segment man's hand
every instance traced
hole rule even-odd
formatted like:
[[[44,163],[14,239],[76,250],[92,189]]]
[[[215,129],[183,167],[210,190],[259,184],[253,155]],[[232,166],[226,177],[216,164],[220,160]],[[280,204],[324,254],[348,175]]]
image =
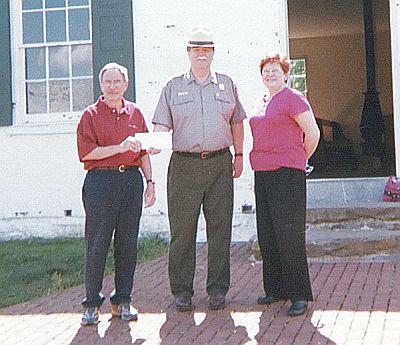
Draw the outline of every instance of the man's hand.
[[[133,153],[137,153],[141,151],[141,142],[135,139],[133,138],[135,137],[128,137],[122,142],[121,142],[119,146],[120,146],[121,152],[119,153],[123,153],[129,151],[129,150],[135,152]]]
[[[161,149],[153,148],[155,147],[150,147],[147,151],[147,153],[151,155],[158,154],[161,152]]]
[[[159,124],[155,124],[153,131],[154,132],[168,132],[171,130],[167,126]],[[153,148],[155,147],[150,147],[147,151],[147,153],[151,155],[158,154],[161,152],[161,149]]]
[[[155,186],[153,182],[148,182],[147,185],[146,189],[144,193],[145,208],[147,208],[153,206],[156,200],[155,190]]]
[[[243,169],[243,156],[235,156],[232,166],[233,172],[233,178],[238,178],[241,176]]]

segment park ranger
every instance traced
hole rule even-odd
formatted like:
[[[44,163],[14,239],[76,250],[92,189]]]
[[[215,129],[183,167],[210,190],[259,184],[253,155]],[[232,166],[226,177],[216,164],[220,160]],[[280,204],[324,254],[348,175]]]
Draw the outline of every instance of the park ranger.
[[[214,310],[225,308],[225,296],[230,286],[230,248],[233,207],[233,178],[237,178],[241,175],[243,167],[243,121],[246,117],[245,112],[239,100],[235,84],[227,75],[213,72],[210,68],[213,59],[215,46],[212,30],[204,26],[196,26],[188,34],[187,51],[191,67],[189,71],[169,81],[163,89],[155,111],[153,122],[155,126],[154,131],[172,131],[172,145],[173,151],[168,170],[167,187],[168,207],[171,238],[169,257],[169,274],[171,291],[175,298],[177,311],[187,311],[192,309],[193,283],[195,269],[197,225],[201,207],[205,216],[208,247],[208,272],[206,289],[209,296],[209,309]],[[230,148],[233,144],[233,158]]]

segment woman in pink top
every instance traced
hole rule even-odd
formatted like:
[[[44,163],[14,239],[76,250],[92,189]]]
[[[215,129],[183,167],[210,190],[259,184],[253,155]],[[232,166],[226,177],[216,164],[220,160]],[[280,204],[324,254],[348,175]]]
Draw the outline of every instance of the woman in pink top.
[[[253,138],[253,146],[250,156],[251,167],[255,172],[255,188],[257,219],[257,233],[263,261],[263,279],[265,294],[257,299],[258,304],[266,305],[276,301],[290,299],[292,304],[288,312],[289,316],[301,315],[306,311],[308,302],[313,299],[307,263],[305,244],[306,196],[305,172],[307,160],[314,152],[318,144],[320,134],[310,105],[302,94],[286,86],[289,74],[290,64],[286,58],[281,58],[278,54],[261,59],[260,70],[263,82],[269,91],[269,96],[264,98],[263,112],[251,118],[250,122]]]

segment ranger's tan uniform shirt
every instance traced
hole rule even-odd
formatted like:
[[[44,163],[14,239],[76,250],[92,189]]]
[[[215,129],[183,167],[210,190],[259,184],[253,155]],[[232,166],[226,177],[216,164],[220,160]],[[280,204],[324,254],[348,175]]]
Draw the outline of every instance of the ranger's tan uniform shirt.
[[[173,130],[172,137],[172,149],[176,151],[196,153],[206,151],[216,151],[231,146],[233,142],[231,124],[243,121],[246,117],[243,107],[238,98],[236,87],[230,78],[224,74],[212,73],[208,81],[201,85],[196,82],[194,74],[190,71],[182,75],[171,79],[163,89],[152,120],[153,124],[163,125]]]

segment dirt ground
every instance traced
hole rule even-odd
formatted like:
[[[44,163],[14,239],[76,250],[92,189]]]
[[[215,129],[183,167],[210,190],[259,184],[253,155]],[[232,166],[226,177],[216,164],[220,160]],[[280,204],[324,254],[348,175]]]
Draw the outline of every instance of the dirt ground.
[[[307,243],[307,254],[308,258],[326,261],[342,259],[344,260],[361,259],[377,261],[381,259],[390,259],[396,262],[400,262],[400,235],[386,238],[372,240],[363,238],[339,239],[326,243]],[[252,249],[253,255],[256,260],[261,260],[259,248],[257,241],[252,243]]]
[[[396,236],[377,240],[353,239],[338,240],[338,241],[323,244],[307,243],[307,253],[309,257],[321,257],[325,256],[336,257],[354,257],[391,255],[396,256],[400,254],[400,236]]]

